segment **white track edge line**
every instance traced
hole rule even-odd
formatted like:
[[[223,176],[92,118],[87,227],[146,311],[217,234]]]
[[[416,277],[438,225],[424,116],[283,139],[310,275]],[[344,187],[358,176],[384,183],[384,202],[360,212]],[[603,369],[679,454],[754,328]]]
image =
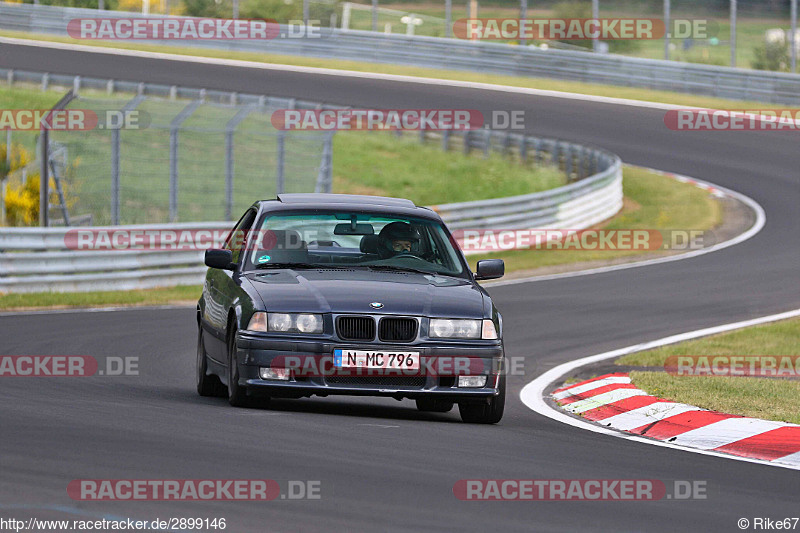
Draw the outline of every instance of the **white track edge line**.
[[[548,404],[545,399],[545,391],[554,383],[570,372],[582,366],[653,348],[756,325],[779,321],[800,316],[800,309],[795,309],[786,312],[728,324],[682,333],[571,361],[552,368],[524,386],[520,393],[520,399],[528,408],[541,415],[577,428],[638,442],[700,454],[794,470],[800,470],[800,465],[789,465],[768,461],[743,457],[706,450],[697,449],[633,435],[604,427],[570,415],[563,411]]]

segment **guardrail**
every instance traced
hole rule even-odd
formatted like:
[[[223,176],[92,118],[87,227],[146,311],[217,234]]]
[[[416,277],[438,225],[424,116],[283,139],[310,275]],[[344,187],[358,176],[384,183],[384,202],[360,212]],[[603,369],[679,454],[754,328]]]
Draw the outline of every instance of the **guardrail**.
[[[0,228],[0,292],[30,292],[53,291],[61,292],[140,289],[178,285],[201,284],[206,269],[202,264],[202,253],[196,250],[175,250],[77,251],[68,246],[68,233],[83,229],[96,231],[101,228]],[[584,154],[593,159],[600,171],[590,177],[553,190],[513,197],[434,206],[451,229],[477,229],[495,227],[506,229],[584,229],[615,215],[622,208],[622,166],[619,157],[604,151],[581,147]],[[109,227],[110,231],[171,229],[224,230],[231,227],[230,221],[198,224],[188,223],[164,226],[142,225]],[[543,140],[528,137],[517,139],[520,143],[541,144]],[[571,149],[562,147],[563,151],[550,153],[564,161]],[[571,145],[573,155],[577,154],[578,146]],[[534,156],[542,156],[547,153],[542,151]]]
[[[537,47],[418,36],[410,36],[351,30],[347,31],[323,28],[319,38],[222,41],[197,40],[143,41],[152,43],[303,56],[440,68],[520,76],[539,77],[703,94],[738,100],[754,100],[790,105],[800,105],[800,75],[639,58],[616,55],[553,49],[543,50]],[[67,35],[67,22],[74,18],[99,16],[97,10],[37,5],[0,3],[0,29]],[[137,13],[102,11],[101,17],[142,17]]]

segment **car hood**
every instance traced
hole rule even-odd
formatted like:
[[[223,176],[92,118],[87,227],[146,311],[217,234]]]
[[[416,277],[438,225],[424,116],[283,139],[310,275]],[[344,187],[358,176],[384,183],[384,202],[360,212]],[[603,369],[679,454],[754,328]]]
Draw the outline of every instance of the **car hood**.
[[[267,311],[294,312],[371,313],[423,316],[461,317],[480,318],[484,316],[484,297],[482,291],[467,279],[403,272],[380,272],[356,270],[296,270],[285,269],[253,273],[247,275],[263,301]],[[383,307],[375,309],[369,305],[375,302],[383,303]]]

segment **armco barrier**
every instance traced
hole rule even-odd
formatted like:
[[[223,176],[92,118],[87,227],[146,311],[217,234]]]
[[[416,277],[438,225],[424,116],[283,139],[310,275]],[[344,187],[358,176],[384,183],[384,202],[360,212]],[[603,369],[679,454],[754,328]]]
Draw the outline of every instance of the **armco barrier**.
[[[200,251],[77,251],[66,248],[66,235],[77,228],[0,228],[0,292],[10,292],[126,290],[201,283],[205,272]],[[505,229],[524,228],[584,229],[615,215],[622,208],[622,166],[619,157],[598,150],[597,158],[600,163],[600,172],[583,180],[549,191],[513,197],[434,206],[452,229],[497,227]],[[169,229],[192,228],[214,230],[232,227],[230,222],[172,224]],[[155,226],[116,226],[112,229],[155,229]]]
[[[628,57],[619,55],[510,45],[502,43],[480,42],[419,36],[410,36],[363,31],[350,31],[322,28],[321,38],[223,41],[198,40],[168,41],[142,41],[165,44],[230,50],[409,65],[521,76],[539,77],[703,94],[737,100],[760,101],[800,106],[800,75],[670,61]],[[39,5],[0,3],[0,28],[9,30],[67,35],[67,22],[75,18],[92,17],[141,17],[141,14]]]

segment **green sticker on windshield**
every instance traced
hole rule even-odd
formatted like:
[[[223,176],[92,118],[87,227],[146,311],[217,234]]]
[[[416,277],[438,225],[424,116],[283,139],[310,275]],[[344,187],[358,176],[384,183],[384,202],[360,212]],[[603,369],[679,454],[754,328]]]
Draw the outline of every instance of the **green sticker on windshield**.
[[[267,255],[263,255],[258,258],[257,262],[260,264],[266,263],[270,261],[271,260],[271,256]]]

